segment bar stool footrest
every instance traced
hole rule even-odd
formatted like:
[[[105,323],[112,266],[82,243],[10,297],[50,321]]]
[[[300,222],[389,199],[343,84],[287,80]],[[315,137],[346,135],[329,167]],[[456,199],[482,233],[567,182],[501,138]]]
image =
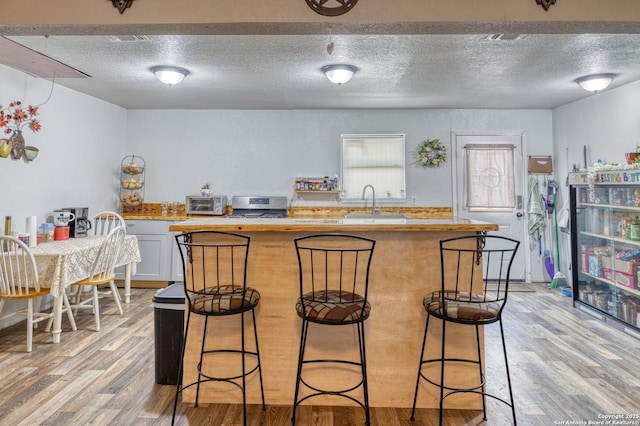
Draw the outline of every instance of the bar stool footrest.
[[[436,382],[425,375],[422,371],[422,367],[424,364],[435,363],[441,364],[443,359],[430,359],[421,361],[420,377],[429,383],[439,388],[442,388],[451,391],[444,395],[443,400],[447,396],[454,393],[476,393],[491,396],[491,395],[481,392],[477,392],[476,390],[484,387],[486,383],[484,374],[482,374],[479,385],[465,388],[458,388],[449,386]],[[473,364],[478,365],[479,362],[475,360],[452,358],[445,358],[443,362],[453,362]]]
[[[243,374],[241,373],[235,376],[223,377],[209,375],[203,372],[200,363],[197,366],[197,370],[198,374],[199,374],[209,380],[205,381],[230,381],[242,378],[243,376],[247,377],[254,372],[260,367],[258,360],[258,353],[244,350],[244,356],[251,356],[255,357],[256,365],[251,369],[247,371]],[[204,351],[203,355],[213,355],[221,353],[230,353],[235,354],[242,355],[242,350],[226,349],[218,349],[214,350]]]

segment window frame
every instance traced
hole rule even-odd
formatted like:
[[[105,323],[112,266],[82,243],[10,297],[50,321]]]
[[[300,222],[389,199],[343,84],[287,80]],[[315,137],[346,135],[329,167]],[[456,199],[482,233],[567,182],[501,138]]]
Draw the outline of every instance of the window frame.
[[[402,203],[407,201],[406,188],[406,143],[405,134],[399,133],[393,133],[389,134],[341,134],[341,161],[340,172],[342,185],[341,200],[345,202],[362,202],[362,190],[366,184],[372,184],[376,191],[376,202]],[[348,180],[348,176],[352,176],[354,167],[351,168],[352,173],[345,173],[345,164],[349,162],[347,157],[345,158],[348,153],[347,146],[348,142],[354,142],[360,140],[369,142],[383,139],[391,139],[390,143],[399,143],[401,147],[392,149],[398,151],[398,156],[394,159],[399,165],[395,169],[401,169],[402,176],[396,178],[396,181],[401,181],[401,188],[398,190],[399,196],[385,196],[386,190],[380,183],[376,187],[376,182],[384,181],[384,178],[376,179],[359,179],[360,184],[351,184]],[[372,169],[381,169],[386,166],[389,167],[388,162],[386,165],[381,163],[372,165]]]

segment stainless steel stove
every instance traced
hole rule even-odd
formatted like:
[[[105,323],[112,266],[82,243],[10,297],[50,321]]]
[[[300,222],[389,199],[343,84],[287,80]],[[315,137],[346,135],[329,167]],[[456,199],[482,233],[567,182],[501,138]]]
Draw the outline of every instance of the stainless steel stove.
[[[232,205],[233,213],[228,217],[257,218],[287,218],[287,196],[234,196],[232,199]]]

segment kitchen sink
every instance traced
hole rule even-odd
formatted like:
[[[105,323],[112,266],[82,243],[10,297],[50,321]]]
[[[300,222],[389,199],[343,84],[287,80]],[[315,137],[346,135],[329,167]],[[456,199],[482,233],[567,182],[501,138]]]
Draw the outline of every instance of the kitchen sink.
[[[371,218],[367,219],[359,218],[360,219],[354,218],[346,218],[341,220],[341,224],[356,225],[371,225],[394,224],[406,224],[408,219],[396,218],[391,219],[382,217],[383,218]]]
[[[374,214],[376,215],[370,214],[355,213],[351,214],[345,214],[344,217],[346,219],[364,219],[377,220],[400,219],[409,219],[405,215],[399,214],[387,214],[383,213],[379,214]]]

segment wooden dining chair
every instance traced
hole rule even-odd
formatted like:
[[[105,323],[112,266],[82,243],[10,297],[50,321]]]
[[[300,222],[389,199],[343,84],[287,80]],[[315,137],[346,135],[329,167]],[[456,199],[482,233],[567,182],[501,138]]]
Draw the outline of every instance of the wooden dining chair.
[[[41,287],[34,257],[26,244],[16,238],[9,236],[0,236],[0,314],[8,301],[27,301],[27,308],[21,309],[1,317],[0,321],[17,315],[26,316],[27,326],[27,352],[32,352],[33,330],[42,320],[52,320],[53,312],[46,313],[38,311],[39,302],[46,296],[50,294],[50,289]],[[63,294],[63,312],[66,311],[73,330],[77,329],[70,307],[67,295]]]
[[[125,230],[126,234],[126,224],[124,219],[118,213],[111,211],[102,211],[93,216],[91,229],[93,230],[92,235],[108,235],[112,230],[118,226],[122,226]]]
[[[125,230],[126,235],[126,224],[124,219],[118,213],[111,211],[101,211],[93,216],[92,222],[89,229],[91,234],[97,236],[108,235],[116,226],[122,226]],[[82,292],[87,292],[91,290],[90,285],[85,287],[78,287],[73,291],[72,298],[78,305]],[[99,295],[106,296],[112,294],[112,289],[99,291]]]
[[[125,236],[125,230],[123,226],[116,226],[108,235],[100,247],[91,269],[90,277],[72,284],[72,286],[77,287],[75,302],[71,306],[77,314],[77,309],[92,309],[95,319],[95,325],[96,331],[100,331],[99,308],[99,299],[101,295],[98,290],[98,286],[108,284],[119,312],[121,316],[123,313],[119,293],[115,284],[115,274],[114,270],[117,259],[124,242]],[[92,297],[82,300],[83,296],[86,292],[80,290],[86,287],[92,288]]]

